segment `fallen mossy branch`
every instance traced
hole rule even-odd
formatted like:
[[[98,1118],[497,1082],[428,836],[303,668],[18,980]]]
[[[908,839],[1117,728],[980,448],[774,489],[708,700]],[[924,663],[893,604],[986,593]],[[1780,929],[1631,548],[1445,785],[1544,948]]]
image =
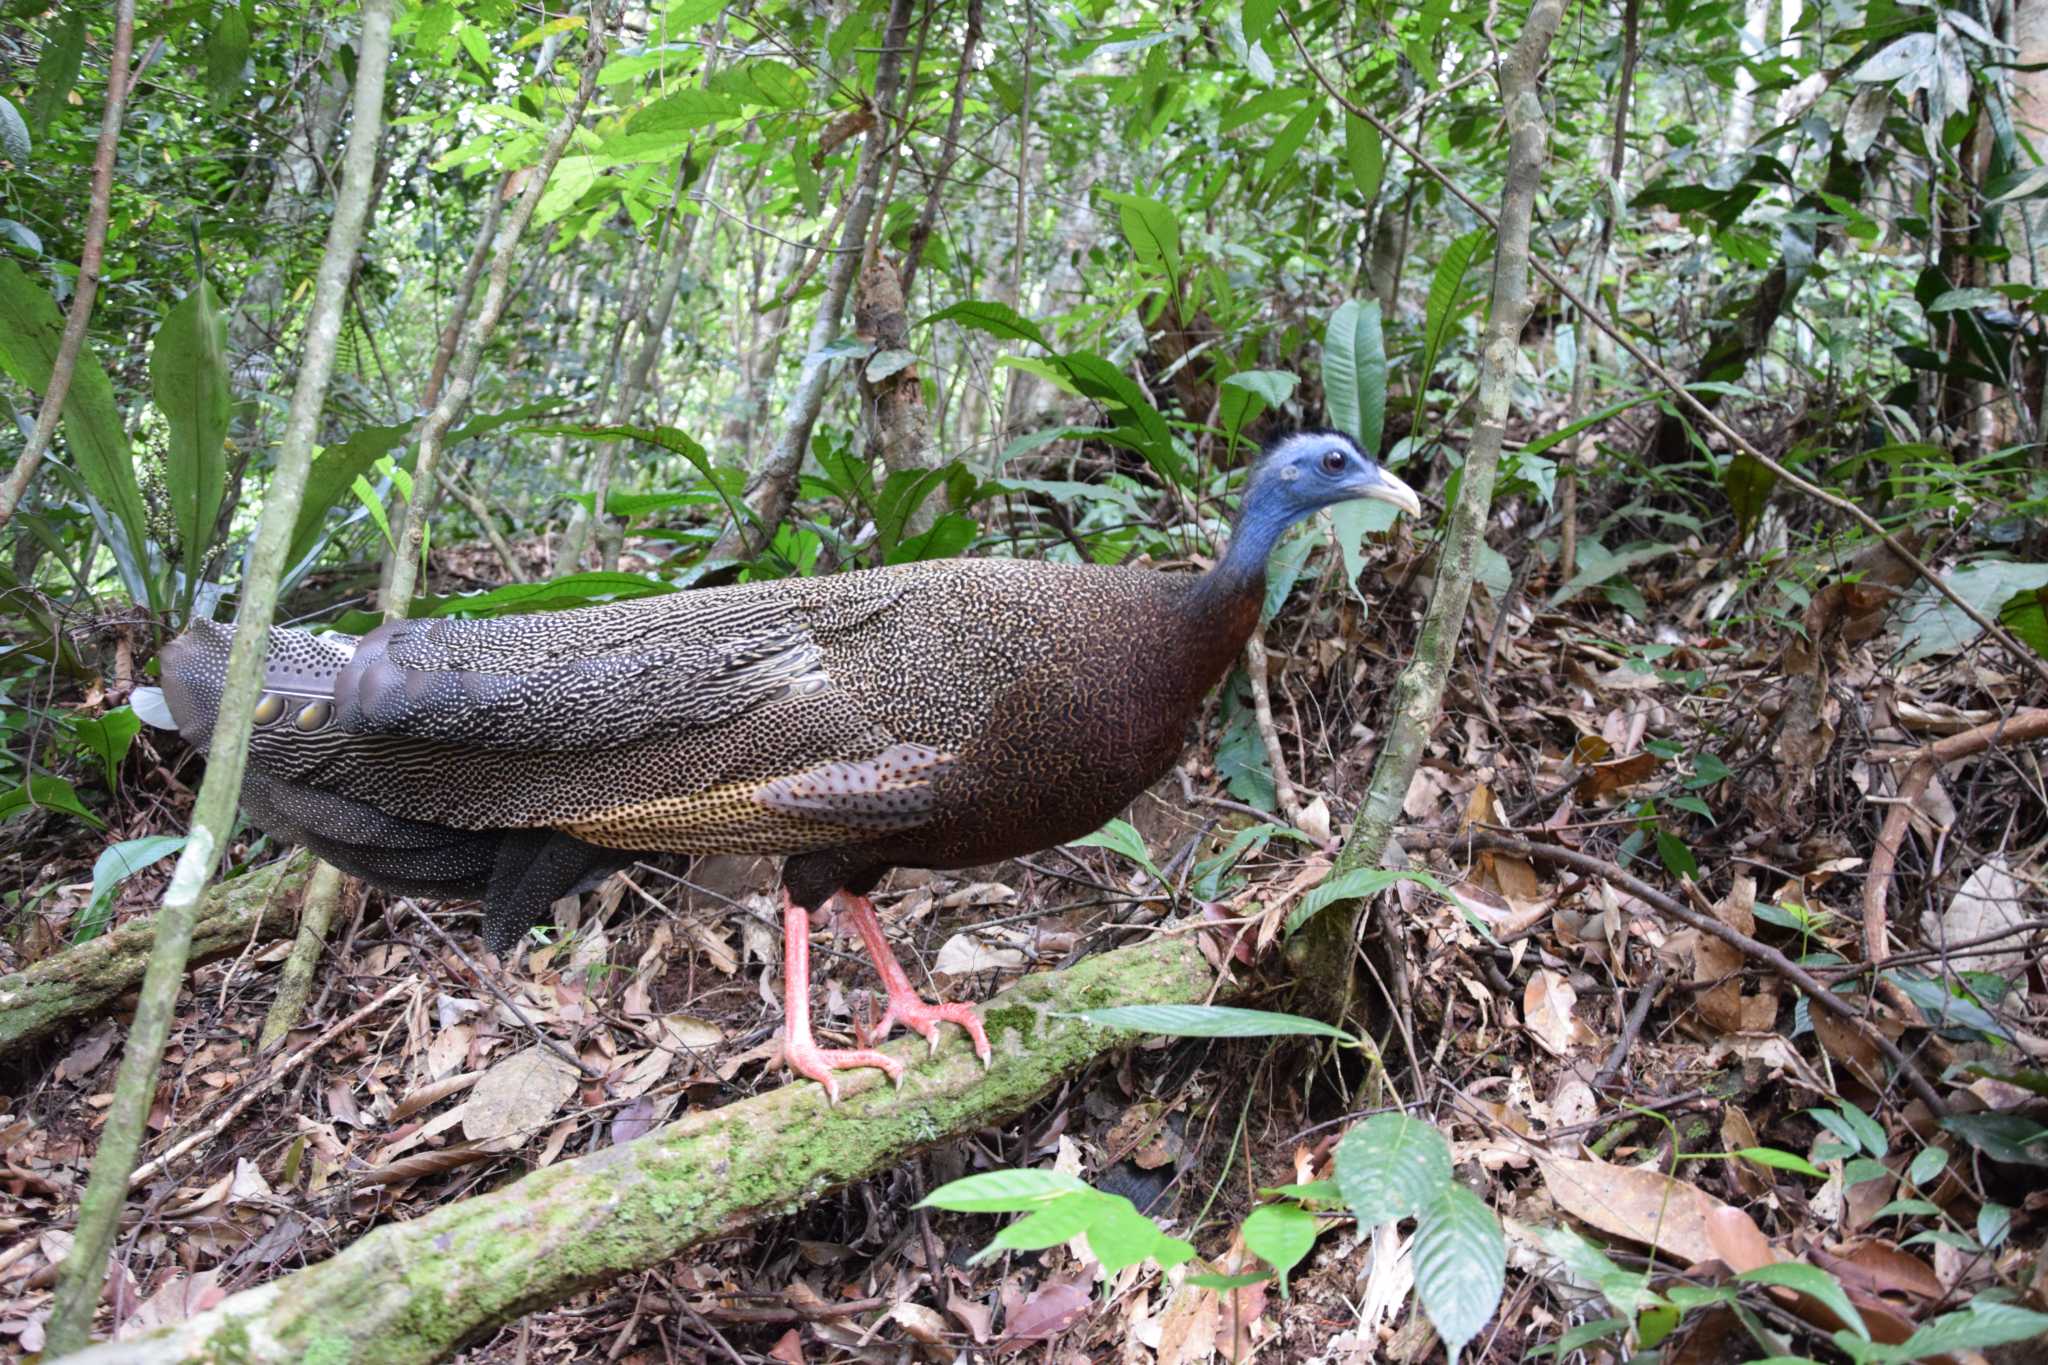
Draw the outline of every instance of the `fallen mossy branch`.
[[[608,1278],[665,1262],[697,1244],[800,1209],[837,1187],[886,1169],[919,1151],[1009,1118],[1085,1065],[1131,1039],[1065,1015],[1113,1005],[1204,1002],[1214,974],[1190,937],[1156,940],[1084,960],[1069,970],[1031,976],[989,1002],[982,1011],[995,1054],[985,1073],[956,1029],[930,1061],[922,1039],[903,1039],[889,1049],[912,1064],[900,1091],[872,1071],[842,1076],[842,1101],[833,1109],[815,1084],[799,1083],[678,1121],[644,1137],[536,1173],[411,1221],[377,1228],[327,1261],[231,1297],[210,1311],[130,1341],[107,1344],[73,1357],[77,1362],[423,1362],[437,1360],[486,1330]]]
[[[53,1034],[75,1020],[91,1014],[139,987],[155,940],[156,915],[134,919],[84,944],[53,954],[16,973],[0,978],[0,1058]],[[300,891],[314,863],[308,854],[297,853],[210,888],[197,911],[191,959],[198,962],[291,934],[296,921]]]

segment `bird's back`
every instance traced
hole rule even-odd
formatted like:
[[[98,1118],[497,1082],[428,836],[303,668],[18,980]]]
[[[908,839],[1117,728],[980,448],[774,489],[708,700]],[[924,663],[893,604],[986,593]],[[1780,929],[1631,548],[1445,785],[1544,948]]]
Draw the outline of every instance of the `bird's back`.
[[[250,763],[271,782],[335,795],[410,822],[459,830],[554,828],[611,848],[707,852],[797,852],[863,842],[915,843],[920,831],[953,831],[947,848],[961,853],[966,826],[1039,824],[1085,772],[1091,807],[1150,780],[1178,747],[1188,713],[1220,671],[1187,612],[1191,576],[1001,560],[959,560],[705,590],[569,611],[477,621],[437,619],[392,623],[356,641],[275,630]],[[174,716],[188,738],[204,739],[217,705],[230,631],[202,624],[165,650],[162,673]]]

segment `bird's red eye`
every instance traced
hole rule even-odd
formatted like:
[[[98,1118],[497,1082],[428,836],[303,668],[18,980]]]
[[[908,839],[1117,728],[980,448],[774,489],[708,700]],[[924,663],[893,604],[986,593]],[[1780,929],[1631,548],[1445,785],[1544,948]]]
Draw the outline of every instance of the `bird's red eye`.
[[[1345,460],[1343,453],[1337,450],[1332,450],[1323,455],[1322,466],[1326,473],[1334,475],[1343,471]]]

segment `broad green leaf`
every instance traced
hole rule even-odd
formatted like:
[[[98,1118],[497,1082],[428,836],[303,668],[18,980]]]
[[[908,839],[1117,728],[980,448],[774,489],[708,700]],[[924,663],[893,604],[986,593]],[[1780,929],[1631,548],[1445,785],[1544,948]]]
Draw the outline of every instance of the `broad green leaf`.
[[[1416,425],[1419,430],[1423,402],[1442,350],[1471,306],[1463,291],[1463,283],[1474,258],[1490,239],[1490,232],[1482,227],[1455,239],[1442,252],[1428,292],[1422,359],[1416,373]]]
[[[82,0],[73,0],[61,18],[52,22],[37,63],[35,85],[29,101],[28,123],[38,139],[46,137],[50,122],[58,110],[65,107],[78,76],[84,49],[88,5]]]
[[[1371,204],[1379,193],[1385,170],[1384,143],[1378,129],[1365,120],[1347,112],[1345,116],[1346,146],[1346,161],[1355,187],[1367,204]]]
[[[365,510],[377,526],[387,546],[395,550],[396,543],[388,516],[376,489],[364,475],[357,475],[352,482],[351,489],[358,502]]]
[[[1261,165],[1259,178],[1261,182],[1269,181],[1293,165],[1301,148],[1314,129],[1323,112],[1321,105],[1311,104],[1297,113],[1282,130],[1268,149]]]
[[[1735,1276],[1736,1281],[1786,1287],[1814,1299],[1823,1304],[1864,1341],[1869,1341],[1869,1332],[1860,1314],[1834,1277],[1815,1266],[1801,1262],[1785,1261],[1760,1266]]]
[[[1980,1351],[1991,1347],[2048,1338],[2048,1315],[2005,1303],[1988,1302],[1980,1298],[1963,1311],[1947,1313],[1921,1326],[1897,1349],[1895,1359],[1920,1361],[1936,1355],[1967,1351]]]
[[[1940,1121],[1943,1128],[1956,1134],[1991,1159],[2005,1164],[2048,1167],[2048,1128],[2019,1113],[1986,1113],[1952,1115]]]
[[[1357,439],[1367,454],[1377,456],[1382,441],[1388,369],[1378,300],[1345,300],[1332,314],[1324,332],[1322,364],[1326,409],[1333,425]],[[1355,575],[1364,565],[1352,565],[1347,556],[1347,566]]]
[[[252,37],[241,5],[235,0],[227,0],[211,24],[205,43],[206,78],[211,100],[217,106],[226,104],[241,88]]]
[[[413,616],[480,618],[531,612],[560,610],[603,602],[623,601],[673,593],[674,586],[643,574],[597,571],[563,576],[546,582],[511,584],[484,592],[429,600],[423,612],[416,600]]]
[[[628,119],[625,126],[626,136],[690,133],[741,114],[740,102],[730,95],[691,86],[676,90],[643,106]]]
[[[990,1245],[972,1259],[977,1262],[1004,1250],[1031,1251],[1059,1245],[1086,1231],[1090,1225],[1108,1213],[1115,1198],[1089,1188],[1057,1197],[1004,1228]]]
[[[1168,205],[1147,196],[1127,192],[1103,190],[1101,196],[1117,207],[1119,225],[1136,258],[1143,264],[1161,269],[1176,289],[1181,275],[1180,223]]]
[[[1190,1005],[1142,1005],[1090,1009],[1078,1012],[1078,1017],[1101,1026],[1171,1036],[1213,1038],[1238,1038],[1280,1036],[1321,1036],[1357,1042],[1347,1031],[1318,1020],[1290,1014],[1235,1007]]]
[[[338,444],[325,448],[313,459],[286,559],[287,566],[296,566],[318,543],[328,512],[348,494],[359,477],[365,476],[378,460],[398,447],[412,430],[413,422],[360,429]]]
[[[1073,1176],[1051,1170],[1011,1169],[980,1173],[952,1181],[927,1195],[918,1206],[968,1213],[999,1213],[1031,1211],[1074,1193],[1098,1194],[1090,1186]]]
[[[151,371],[154,399],[170,428],[165,470],[187,575],[197,579],[211,546],[226,482],[225,444],[231,408],[227,364],[225,323],[209,285],[202,279],[165,317],[151,350]]]
[[[1498,1220],[1482,1200],[1462,1185],[1447,1182],[1434,1200],[1421,1211],[1414,1243],[1414,1268],[1417,1298],[1446,1346],[1450,1362],[1454,1365],[1463,1347],[1478,1335],[1498,1306],[1505,1281],[1506,1245]]]
[[[0,96],[0,155],[20,165],[27,163],[32,155],[33,143],[27,124],[14,104],[4,96]]]
[[[71,716],[65,725],[73,737],[100,762],[109,789],[113,790],[117,784],[119,766],[140,730],[143,723],[131,707],[124,706],[109,710],[99,717]]]
[[[1121,1196],[1108,1196],[1101,1214],[1089,1224],[1085,1234],[1089,1247],[1104,1271],[1111,1274],[1151,1257],[1165,1267],[1180,1263],[1193,1255],[1193,1248],[1186,1243],[1163,1233],[1153,1220],[1138,1212],[1128,1199]]]
[[[1418,870],[1400,870],[1365,868],[1327,878],[1304,896],[1302,900],[1289,914],[1283,932],[1289,936],[1330,904],[1374,895],[1401,881],[1413,881],[1447,897],[1448,889],[1434,875]]]
[[[1166,879],[1152,860],[1141,835],[1126,820],[1113,819],[1096,832],[1068,842],[1070,847],[1100,846],[1122,854],[1137,863],[1157,882],[1164,883]]]
[[[926,316],[915,325],[920,327],[943,321],[953,321],[1003,339],[1029,341],[1049,351],[1053,350],[1035,322],[1023,317],[1007,304],[994,301],[973,300],[957,303]]]
[[[64,406],[64,427],[72,463],[92,494],[128,537],[128,549],[134,562],[144,563],[143,547],[147,518],[135,474],[131,448],[118,416],[112,387],[89,343],[80,350]],[[39,395],[47,389],[64,324],[47,292],[28,278],[13,261],[0,256],[0,370]]]
[[[1899,611],[1898,626],[1907,664],[1933,655],[1957,652],[1969,646],[1981,633],[1981,628],[1959,608],[1924,583],[1914,590]],[[1995,618],[2013,597],[2048,587],[2048,563],[2020,563],[1992,560],[1981,560],[1945,575],[1950,587],[1981,614]]]
[[[1296,387],[1297,377],[1290,372],[1270,370],[1245,370],[1232,375],[1224,380],[1220,397],[1220,421],[1225,432],[1234,440],[1244,427],[1265,410],[1281,407]]]
[[[1940,1147],[1928,1146],[1917,1153],[1908,1169],[1908,1180],[1916,1187],[1927,1188],[1947,1170],[1949,1154]]]
[[[1273,1266],[1277,1272],[1283,1296],[1288,1296],[1288,1274],[1313,1249],[1318,1233],[1316,1216],[1294,1203],[1264,1204],[1252,1210],[1243,1223],[1241,1233],[1246,1248]]]
[[[1242,33],[1248,43],[1257,42],[1271,24],[1279,9],[1279,0],[1245,0],[1242,9]]]
[[[1382,1114],[1352,1128],[1339,1143],[1334,1158],[1334,1178],[1362,1228],[1415,1215],[1433,1204],[1453,1179],[1448,1144],[1432,1125],[1400,1114]]]
[[[95,938],[104,929],[111,915],[113,892],[128,878],[182,849],[189,836],[154,835],[115,843],[104,850],[96,860],[88,904],[74,923],[71,936],[73,944]]]
[[[1754,527],[1778,481],[1776,473],[1747,453],[1738,452],[1721,471],[1721,483],[1737,519],[1738,535],[1745,535]]]
[[[80,817],[96,829],[104,828],[104,822],[81,803],[71,783],[54,775],[32,775],[26,783],[0,794],[0,823],[30,810],[46,807]]]

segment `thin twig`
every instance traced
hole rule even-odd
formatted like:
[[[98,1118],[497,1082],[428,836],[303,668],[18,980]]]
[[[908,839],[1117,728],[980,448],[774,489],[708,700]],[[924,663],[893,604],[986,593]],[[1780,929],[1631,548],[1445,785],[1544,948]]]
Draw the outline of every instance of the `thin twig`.
[[[517,1020],[536,1040],[587,1079],[602,1082],[603,1075],[585,1064],[556,1040],[539,1028],[533,1021],[498,983],[495,974],[487,971],[467,954],[417,902],[408,898],[402,902],[431,930],[440,941]]]
[[[274,1094],[283,1081],[338,1036],[419,983],[419,978],[410,976],[387,989],[375,999],[330,1026],[302,1047],[272,1063],[259,1081],[247,1082],[234,1100],[206,1126],[135,1169],[129,1180],[130,1189],[138,1188],[192,1149],[216,1139],[259,1098]]]
[[[1278,735],[1271,704],[1266,651],[1262,626],[1253,630],[1245,645],[1245,667],[1251,688],[1256,724],[1265,746],[1274,783],[1276,801],[1290,825],[1300,826],[1301,807],[1288,771],[1287,760]]]
[[[1937,1118],[1948,1115],[1948,1106],[1897,1046],[1849,1000],[1837,995],[1777,949],[1740,932],[1710,914],[1703,914],[1598,856],[1482,830],[1461,833],[1418,832],[1402,836],[1403,845],[1410,848],[1493,851],[1572,867],[1606,880],[1668,916],[1724,942],[1766,966],[1809,998],[1813,1006],[1848,1022],[1884,1053],[1904,1082]]]

